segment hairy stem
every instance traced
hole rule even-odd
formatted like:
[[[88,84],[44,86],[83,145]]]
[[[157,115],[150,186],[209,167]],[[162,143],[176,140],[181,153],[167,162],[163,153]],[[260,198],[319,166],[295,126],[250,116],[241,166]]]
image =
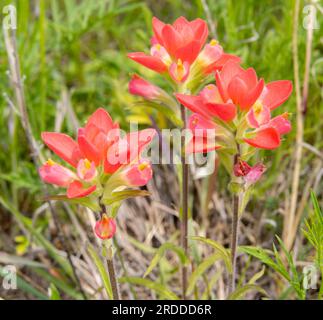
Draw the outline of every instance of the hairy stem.
[[[113,257],[111,256],[112,257],[108,257],[107,262],[108,271],[110,280],[111,287],[113,295],[113,299],[116,300],[120,300],[119,296],[118,287],[115,271],[114,266]]]
[[[181,243],[183,250],[184,248],[185,255],[188,255],[188,169],[189,169],[185,156],[185,152],[186,151],[182,151],[181,159],[182,169],[182,208],[181,231]],[[184,300],[186,299],[187,281],[187,267],[182,265],[182,299]],[[187,128],[186,127],[186,114],[185,107],[181,105],[181,115],[183,123],[183,129]],[[181,146],[184,150],[185,146],[185,136],[186,135],[182,134],[182,141]]]

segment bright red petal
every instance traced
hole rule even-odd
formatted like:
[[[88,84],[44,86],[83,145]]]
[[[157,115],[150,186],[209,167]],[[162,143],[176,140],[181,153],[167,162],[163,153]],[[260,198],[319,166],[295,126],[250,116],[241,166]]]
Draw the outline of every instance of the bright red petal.
[[[169,54],[174,57],[176,54],[177,49],[182,46],[182,40],[180,36],[173,26],[166,24],[168,25],[165,25],[162,31],[162,34],[164,46]]]
[[[242,108],[242,105],[245,98],[249,93],[248,90],[248,88],[243,80],[238,77],[234,77],[230,82],[228,86],[228,90],[227,91],[229,96],[233,102],[234,103],[240,107]]]
[[[193,112],[196,113],[200,114],[206,118],[210,118],[210,114],[207,112],[206,112],[203,100],[200,96],[194,96],[182,94],[175,94],[176,97],[178,101]]]
[[[213,66],[209,68],[212,68],[214,70],[221,70],[225,64],[229,61],[231,61],[235,63],[240,63],[241,61],[240,57],[233,55],[225,53],[223,53],[219,59],[213,64],[211,65]]]
[[[82,154],[77,144],[72,138],[65,134],[53,132],[43,132],[41,135],[43,142],[54,152],[60,157],[64,160],[76,168],[78,161],[82,158]]]
[[[240,106],[242,110],[249,110],[251,106],[255,103],[261,94],[262,90],[263,92],[264,84],[264,80],[262,79],[260,79],[256,86],[253,90],[251,90],[244,96]]]
[[[89,141],[88,140],[82,132],[81,128],[79,131],[78,137],[78,141],[79,147],[82,152],[83,153],[85,158],[89,160],[94,162],[97,167],[100,164],[101,156],[100,150],[97,149],[94,144],[93,144]]]
[[[176,50],[175,57],[178,59],[180,59],[189,63],[190,64],[192,64],[197,57],[200,51],[200,42],[195,40]]]
[[[84,188],[81,182],[77,181],[75,181],[71,183],[67,190],[67,197],[70,198],[79,198],[88,196],[90,194],[96,190],[96,185],[94,185],[88,188]]]
[[[254,138],[250,139],[244,139],[245,142],[257,148],[267,149],[269,150],[274,149],[280,146],[281,141],[280,139],[280,135],[277,130],[271,127],[267,127],[267,128],[259,130],[256,134]]]
[[[153,17],[152,21],[153,31],[156,38],[159,44],[163,45],[162,32],[162,30],[165,25],[164,23],[157,18],[155,17]]]
[[[212,115],[217,117],[226,122],[232,121],[236,116],[237,112],[237,109],[235,105],[231,103],[223,104],[208,103],[205,105],[207,108],[207,109]]]
[[[243,70],[236,61],[231,61],[230,59],[223,67],[221,71],[222,72],[216,72],[216,83],[223,100],[226,102],[229,98],[229,95],[227,89],[233,77],[235,76]]]
[[[93,125],[105,133],[107,133],[112,127],[113,129],[113,122],[111,117],[108,112],[104,109],[103,108],[99,108],[90,116],[85,127],[85,130],[86,132],[88,127]]]
[[[265,88],[261,97],[262,103],[272,110],[276,108],[286,101],[288,99],[292,92],[293,88],[292,82],[288,80],[281,80],[277,81],[271,82],[265,86]]]
[[[206,22],[202,19],[198,18],[189,23],[194,33],[194,38],[195,40],[199,40],[200,44],[200,49],[203,47],[207,39],[208,35],[208,26]]]
[[[148,68],[157,72],[160,73],[167,71],[167,67],[162,61],[162,60],[157,57],[148,55],[142,52],[132,52],[134,53],[129,53],[127,56],[138,63],[143,65]]]

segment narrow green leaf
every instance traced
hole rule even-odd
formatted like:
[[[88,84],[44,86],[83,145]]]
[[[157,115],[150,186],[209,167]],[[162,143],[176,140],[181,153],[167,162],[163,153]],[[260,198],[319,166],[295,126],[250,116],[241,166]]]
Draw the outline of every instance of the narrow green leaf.
[[[124,190],[126,191],[122,191],[114,192],[108,197],[103,198],[102,201],[105,205],[110,205],[114,203],[114,202],[118,202],[126,199],[136,197],[149,196],[150,194],[148,191],[144,190]]]
[[[258,280],[264,275],[266,269],[264,265],[261,270],[252,276],[252,277],[248,282],[248,284],[253,284]]]
[[[245,296],[245,294],[249,292],[254,290],[259,292],[265,296],[268,297],[268,296],[265,290],[258,286],[253,284],[248,284],[246,285],[236,289],[228,298],[228,300],[236,300],[240,299]]]
[[[145,278],[155,267],[156,267],[160,260],[168,250],[170,250],[176,253],[182,265],[183,265],[187,264],[188,260],[183,249],[180,247],[172,243],[167,242],[162,245],[158,248],[156,253],[146,271],[144,275]]]
[[[61,298],[58,290],[54,284],[52,282],[50,285],[49,292],[50,300],[61,300]]]
[[[178,296],[172,292],[164,286],[158,283],[151,281],[150,280],[136,277],[122,277],[124,278],[119,278],[120,283],[130,283],[136,285],[140,285],[145,287],[156,292],[157,293],[162,297],[169,300],[179,300]]]
[[[200,241],[211,246],[219,253],[225,264],[227,268],[229,273],[232,273],[232,266],[229,251],[216,241],[207,238],[195,236],[190,238],[193,240],[195,240]]]
[[[18,274],[17,276],[17,287],[21,290],[27,293],[32,295],[37,298],[43,300],[48,300],[48,297],[26,281],[21,277]],[[3,277],[5,277],[7,274],[0,265],[0,278]]]
[[[52,196],[47,196],[42,198],[42,201],[47,201],[51,200],[67,202],[69,203],[82,205],[82,206],[90,208],[93,211],[99,211],[100,209],[96,201],[92,201],[92,199],[87,197],[82,198],[78,198],[72,199],[64,195],[50,195]]]
[[[217,260],[221,259],[221,256],[218,252],[208,257],[199,264],[189,278],[188,282],[187,295],[190,295],[194,289],[194,288],[199,277],[201,277],[207,269],[213,265]]]
[[[105,289],[108,295],[111,300],[113,299],[112,288],[111,289],[110,279],[106,271],[106,269],[103,263],[95,250],[91,244],[89,244],[87,248],[88,251],[94,263],[98,269],[99,272]]]

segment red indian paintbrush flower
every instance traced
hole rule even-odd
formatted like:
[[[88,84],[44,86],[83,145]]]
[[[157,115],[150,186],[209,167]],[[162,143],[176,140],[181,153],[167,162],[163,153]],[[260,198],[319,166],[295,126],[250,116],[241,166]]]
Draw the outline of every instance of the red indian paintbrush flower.
[[[201,19],[190,21],[183,17],[179,17],[173,24],[166,24],[154,17],[152,21],[154,35],[151,42],[152,46],[150,50],[150,54],[146,54],[142,52],[137,52],[129,53],[128,57],[150,69],[160,73],[164,73],[168,72],[171,77],[175,82],[180,83],[185,82],[189,77],[191,69],[194,70],[195,75],[200,71],[207,74],[213,71],[221,69],[226,61],[232,60],[237,62],[241,60],[236,56],[223,53],[222,47],[218,44],[216,40],[212,40],[209,44],[205,44],[208,34],[208,30],[207,23]]]
[[[204,118],[219,124],[230,123],[233,131],[238,132],[243,135],[236,138],[242,138],[244,142],[254,147],[266,149],[274,149],[280,146],[281,140],[281,136],[289,132],[291,128],[287,113],[271,118],[271,111],[276,108],[288,99],[292,91],[292,84],[289,80],[284,80],[272,82],[265,85],[261,78],[259,81],[254,69],[250,68],[244,71],[237,63],[230,61],[226,63],[221,71],[216,73],[216,86],[211,84],[207,86],[196,96],[180,94],[176,94],[178,101],[195,113],[199,114]]]
[[[47,161],[38,171],[43,181],[67,189],[66,197],[72,199],[87,197],[86,202],[88,206],[100,209],[102,205],[120,202],[119,194],[114,195],[114,190],[143,186],[152,178],[152,170],[150,162],[142,158],[142,153],[144,149],[152,140],[156,133],[154,129],[148,129],[130,133],[122,138],[118,123],[113,122],[110,116],[104,109],[100,108],[92,114],[84,127],[79,129],[77,141],[62,133],[48,132],[42,132],[42,138],[45,144],[55,153],[73,167],[74,171],[51,160]],[[113,218],[104,213],[96,224],[94,230],[96,235],[103,240],[112,238],[116,231],[116,224]],[[122,199],[127,198],[122,193]]]
[[[119,125],[113,122],[110,116],[104,109],[100,108],[88,120],[84,128],[79,128],[77,141],[62,133],[48,132],[42,132],[42,139],[47,146],[62,159],[76,169],[76,173],[61,165],[49,160],[39,169],[40,176],[46,183],[50,183],[58,186],[67,188],[67,198],[76,198],[85,197],[95,192],[100,184],[99,178],[99,172],[103,172],[108,175],[116,173],[120,174],[137,159],[140,159],[143,149],[149,144],[156,133],[154,129],[148,129],[128,134],[123,138],[120,135]]]

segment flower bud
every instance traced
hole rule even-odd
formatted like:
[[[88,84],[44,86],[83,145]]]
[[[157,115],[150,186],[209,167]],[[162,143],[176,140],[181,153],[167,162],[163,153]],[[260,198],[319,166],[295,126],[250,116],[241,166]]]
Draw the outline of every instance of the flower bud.
[[[92,161],[91,163],[88,159],[82,159],[78,162],[77,169],[77,173],[79,178],[87,182],[90,182],[97,177],[97,171],[95,165],[96,164]]]
[[[114,219],[109,217],[105,214],[103,214],[100,220],[96,222],[94,230],[96,235],[101,239],[106,240],[104,239],[109,239],[113,237],[116,231],[116,223]]]
[[[247,175],[250,171],[251,170],[251,166],[248,165],[248,163],[240,159],[238,159],[238,161],[234,166],[234,175],[237,177],[243,177]]]
[[[58,186],[65,187],[69,186],[71,182],[72,182],[77,178],[76,176],[72,171],[65,167],[56,163],[50,159],[39,169],[39,174],[42,180],[47,183],[53,184]]]
[[[151,165],[149,161],[144,159],[141,159],[137,164],[131,165],[125,169],[122,173],[122,177],[126,185],[131,187],[142,186],[146,185],[148,182],[152,177],[152,170]]]
[[[151,100],[158,99],[161,94],[162,93],[160,88],[143,79],[137,75],[135,73],[129,83],[128,89],[129,87],[129,92],[133,95],[140,96],[148,100]]]

